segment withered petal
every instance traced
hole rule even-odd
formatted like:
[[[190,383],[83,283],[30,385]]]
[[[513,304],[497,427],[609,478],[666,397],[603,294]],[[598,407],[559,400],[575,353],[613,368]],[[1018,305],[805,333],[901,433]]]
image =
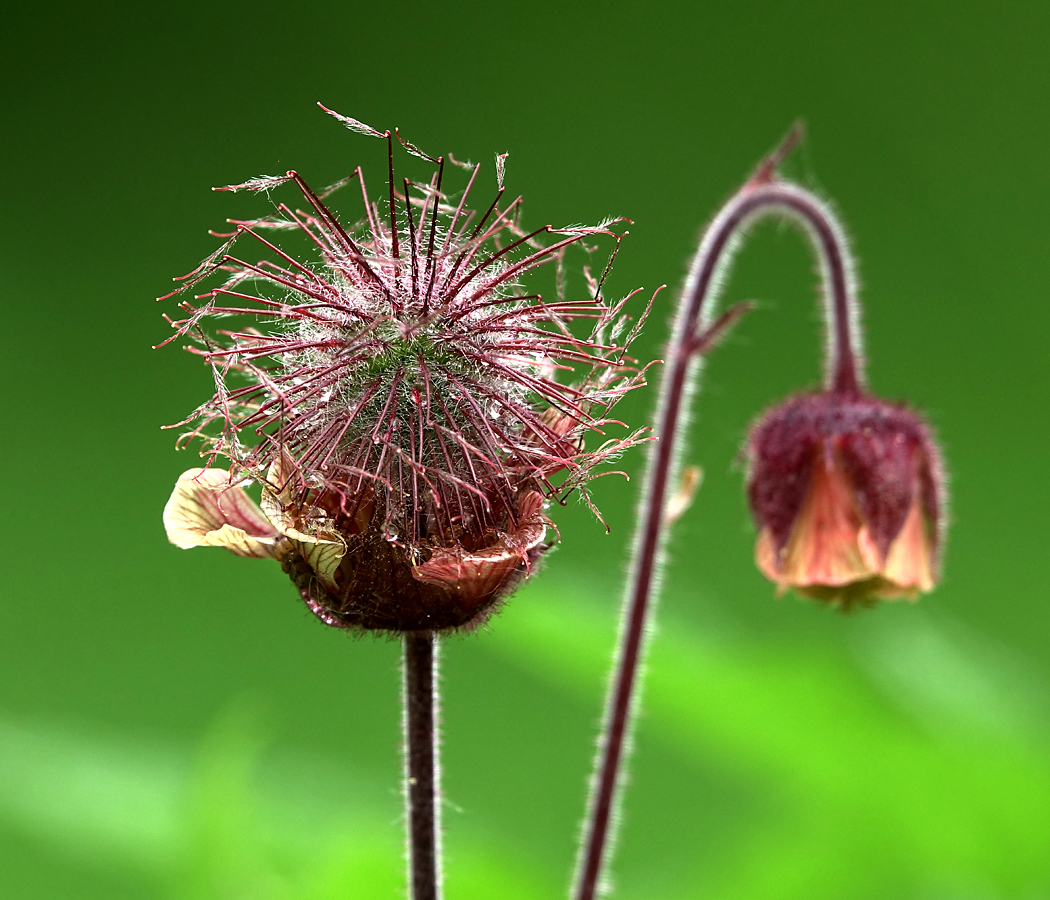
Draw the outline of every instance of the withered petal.
[[[325,527],[330,524],[327,517],[311,520],[311,527],[317,527],[316,533],[307,532],[294,527],[287,482],[279,464],[276,460],[269,470],[261,501],[262,509],[279,533],[289,539],[320,579],[328,586],[334,587],[336,583],[335,574],[346,551],[346,542],[333,528]]]
[[[229,471],[215,468],[194,468],[181,474],[163,512],[163,519],[169,542],[184,549],[200,546],[221,547],[243,557],[265,558],[273,556],[278,531],[238,484],[232,483]]]
[[[429,560],[412,568],[412,574],[417,580],[445,588],[466,599],[485,597],[496,593],[521,566],[529,567],[530,561],[529,553],[541,545],[546,535],[546,524],[540,515],[544,500],[537,492],[529,492],[519,504],[519,509],[525,517],[513,533],[502,536],[498,545],[479,551],[469,551],[462,547],[436,548]]]

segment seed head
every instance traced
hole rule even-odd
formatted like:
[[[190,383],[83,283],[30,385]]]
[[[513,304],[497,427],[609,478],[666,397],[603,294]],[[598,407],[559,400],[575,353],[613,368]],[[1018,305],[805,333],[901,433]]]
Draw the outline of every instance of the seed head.
[[[622,395],[644,383],[644,372],[626,352],[649,310],[632,327],[623,309],[635,292],[614,303],[602,293],[608,265],[597,278],[585,267],[586,292],[568,294],[563,276],[565,252],[603,237],[611,241],[610,266],[621,238],[610,221],[595,227],[541,228],[526,233],[520,225],[521,197],[504,204],[504,156],[497,158],[497,196],[480,214],[467,205],[481,166],[471,166],[467,187],[455,197],[444,193],[445,164],[401,140],[411,154],[428,159],[436,168],[428,183],[394,182],[392,136],[333,113],[350,129],[388,140],[389,188],[382,204],[370,199],[360,167],[340,184],[316,193],[296,171],[223,189],[270,192],[290,183],[301,193],[303,208],[280,201],[269,216],[238,221],[222,246],[184,279],[179,294],[212,277],[222,282],[181,305],[185,317],[170,322],[214,372],[215,394],[181,424],[194,423],[187,438],[202,438],[206,457],[229,460],[228,476],[185,475],[165,512],[171,538],[182,546],[216,542],[215,532],[244,525],[225,516],[222,508],[243,509],[239,493],[245,481],[262,485],[266,532],[254,519],[255,539],[267,541],[313,611],[329,624],[364,629],[439,630],[475,624],[533,567],[546,545],[546,505],[576,490],[590,504],[585,486],[598,466],[641,439],[640,431],[618,439],[606,437],[609,410]],[[357,181],[364,213],[357,225],[344,225],[325,202],[334,190]],[[548,300],[524,286],[526,273],[548,262],[557,268],[557,299]],[[314,260],[298,259],[280,238],[295,232],[314,249]],[[250,240],[267,258],[249,262],[239,250]],[[208,333],[205,324],[230,318],[245,324]],[[203,498],[218,491],[229,500]]]

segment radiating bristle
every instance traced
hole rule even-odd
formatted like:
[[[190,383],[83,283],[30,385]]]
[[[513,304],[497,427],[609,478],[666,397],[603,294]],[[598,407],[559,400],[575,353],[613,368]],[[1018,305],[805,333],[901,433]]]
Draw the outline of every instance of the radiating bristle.
[[[504,157],[499,157],[497,197],[479,218],[467,205],[479,169],[475,166],[461,198],[447,203],[442,192],[443,164],[402,141],[411,152],[437,164],[429,183],[403,182],[403,195],[395,191],[393,137],[333,113],[351,129],[386,138],[389,146],[389,197],[385,214],[369,198],[361,169],[356,169],[365,214],[360,225],[346,229],[322,199],[298,173],[254,180],[229,188],[268,192],[290,181],[308,205],[300,211],[281,201],[273,215],[239,223],[228,241],[183,280],[177,294],[216,276],[223,282],[202,295],[202,306],[182,305],[187,316],[173,322],[177,335],[187,335],[215,373],[216,394],[195,413],[193,437],[204,436],[207,454],[229,457],[235,467],[261,479],[276,460],[288,460],[295,495],[352,514],[366,492],[381,498],[386,526],[406,546],[455,542],[513,527],[523,490],[551,498],[584,486],[594,467],[639,440],[639,434],[607,440],[608,409],[625,393],[643,383],[644,373],[625,353],[641,322],[627,330],[623,302],[609,303],[601,293],[608,266],[599,278],[588,275],[589,295],[567,299],[561,275],[565,249],[594,236],[611,240],[613,257],[621,236],[610,227],[521,230],[517,224],[520,197],[501,208]],[[558,294],[555,303],[521,289],[521,277],[549,261],[558,267]],[[301,233],[320,256],[320,265],[298,259],[262,230]],[[219,331],[210,339],[200,330],[204,319],[253,317],[261,327]],[[254,263],[232,253],[247,238],[271,257]],[[589,334],[578,337],[568,328],[574,320],[588,320]],[[602,442],[595,451],[582,450],[588,434]],[[556,380],[564,372],[576,373],[571,385]],[[545,233],[559,236],[547,246],[538,241]]]

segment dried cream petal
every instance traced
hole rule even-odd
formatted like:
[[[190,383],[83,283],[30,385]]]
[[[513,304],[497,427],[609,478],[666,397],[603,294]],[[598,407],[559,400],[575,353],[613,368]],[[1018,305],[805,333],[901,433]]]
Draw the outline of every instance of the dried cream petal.
[[[240,486],[231,483],[229,471],[213,468],[194,468],[181,475],[163,511],[163,521],[170,542],[183,549],[200,546],[218,546],[244,557],[266,558],[273,555],[277,531],[255,503],[251,500]]]
[[[334,540],[304,535],[300,538],[289,536],[301,554],[320,579],[328,586],[334,588],[336,585],[335,574],[347,549],[342,540]]]
[[[680,481],[677,491],[668,500],[664,515],[664,521],[665,527],[669,527],[677,522],[681,515],[691,506],[693,498],[702,480],[703,472],[699,466],[693,465],[684,468],[681,474]]]
[[[289,494],[279,461],[275,460],[267,474],[268,485],[264,487],[261,501],[262,509],[279,533],[290,539],[299,552],[322,581],[329,587],[336,587],[335,574],[346,551],[345,541],[335,532],[326,528],[327,518],[321,519],[318,533],[312,534],[293,527],[293,518],[289,513]]]

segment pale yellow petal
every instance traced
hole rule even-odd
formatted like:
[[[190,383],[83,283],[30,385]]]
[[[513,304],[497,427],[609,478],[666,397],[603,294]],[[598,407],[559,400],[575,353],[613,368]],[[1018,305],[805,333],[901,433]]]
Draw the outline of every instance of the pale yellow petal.
[[[346,551],[346,545],[340,540],[313,537],[304,535],[299,539],[289,536],[301,554],[321,580],[327,585],[333,588],[336,584],[335,574]]]
[[[181,475],[164,509],[163,519],[168,538],[175,545],[184,549],[200,546],[222,547],[240,556],[261,558],[272,557],[277,531],[255,503],[251,500],[240,486],[231,483],[230,472],[214,468],[202,469],[190,469]]]
[[[311,532],[295,528],[286,480],[279,461],[274,461],[267,474],[268,487],[264,487],[261,503],[263,511],[279,532],[290,539],[299,552],[322,581],[331,588],[336,585],[335,573],[346,551],[345,541],[331,528],[331,522],[327,517],[315,516],[310,523]]]

